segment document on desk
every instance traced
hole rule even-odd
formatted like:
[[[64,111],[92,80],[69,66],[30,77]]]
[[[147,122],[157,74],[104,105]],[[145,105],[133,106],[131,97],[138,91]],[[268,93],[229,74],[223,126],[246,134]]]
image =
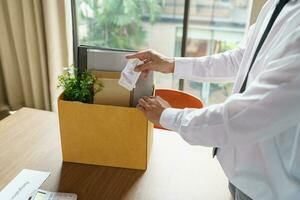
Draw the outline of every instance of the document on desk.
[[[45,172],[32,170],[24,169],[0,192],[0,200],[27,200],[30,198],[34,191],[38,189],[42,184],[49,176],[51,172]]]

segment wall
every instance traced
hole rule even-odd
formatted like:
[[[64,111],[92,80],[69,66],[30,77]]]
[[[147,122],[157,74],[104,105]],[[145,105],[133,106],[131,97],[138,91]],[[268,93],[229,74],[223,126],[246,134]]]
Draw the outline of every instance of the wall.
[[[255,23],[257,17],[261,9],[267,0],[253,0],[249,2],[253,4],[252,5],[250,16],[250,22],[249,20],[250,25],[254,23]]]

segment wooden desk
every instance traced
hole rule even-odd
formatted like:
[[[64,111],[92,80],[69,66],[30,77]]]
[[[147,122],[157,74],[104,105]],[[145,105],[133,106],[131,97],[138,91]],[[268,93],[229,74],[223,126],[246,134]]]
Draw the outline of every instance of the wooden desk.
[[[78,194],[79,200],[99,200],[103,199],[112,200],[116,199],[141,200],[221,200],[231,199],[227,186],[227,180],[224,175],[221,168],[216,160],[211,158],[211,149],[202,147],[191,146],[184,142],[176,133],[172,132],[155,129],[153,147],[148,170],[144,172],[142,171],[98,166],[64,163],[62,161],[57,114],[49,112],[24,108],[0,122],[0,190],[24,168],[39,170],[50,171],[51,175],[42,186],[42,189],[53,191],[74,192]]]

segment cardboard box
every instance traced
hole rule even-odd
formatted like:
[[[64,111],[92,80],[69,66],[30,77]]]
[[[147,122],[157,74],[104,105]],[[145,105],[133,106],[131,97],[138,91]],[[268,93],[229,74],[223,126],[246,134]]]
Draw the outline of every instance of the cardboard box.
[[[153,124],[149,122],[137,108],[133,107],[127,107],[108,105],[88,104],[79,102],[63,101],[63,93],[58,100],[58,106],[60,129],[63,161],[70,162],[99,165],[117,167],[146,170],[152,144],[152,138]]]
[[[124,88],[118,84],[118,81],[120,77],[120,72],[97,71],[92,71],[92,74],[104,84],[104,87],[102,91],[94,95],[94,104],[111,105],[122,106],[129,107],[130,105],[131,100],[132,96],[132,92],[129,91]]]

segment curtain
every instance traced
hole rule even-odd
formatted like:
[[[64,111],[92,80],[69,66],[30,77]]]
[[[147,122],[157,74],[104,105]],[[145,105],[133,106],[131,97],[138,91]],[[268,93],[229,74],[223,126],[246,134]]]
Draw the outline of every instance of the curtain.
[[[4,94],[5,94],[4,91],[4,86],[2,74],[1,69],[1,58],[0,61],[0,120],[8,114],[9,109],[8,107],[6,98]]]
[[[69,1],[61,0],[1,0],[0,3],[0,62],[0,84],[2,82],[0,89],[0,103],[12,110],[16,110],[24,106],[40,109],[50,110],[54,108],[58,92],[56,88],[56,83],[57,77],[63,67],[68,66],[72,58],[71,36],[70,21],[67,10],[70,8]]]

